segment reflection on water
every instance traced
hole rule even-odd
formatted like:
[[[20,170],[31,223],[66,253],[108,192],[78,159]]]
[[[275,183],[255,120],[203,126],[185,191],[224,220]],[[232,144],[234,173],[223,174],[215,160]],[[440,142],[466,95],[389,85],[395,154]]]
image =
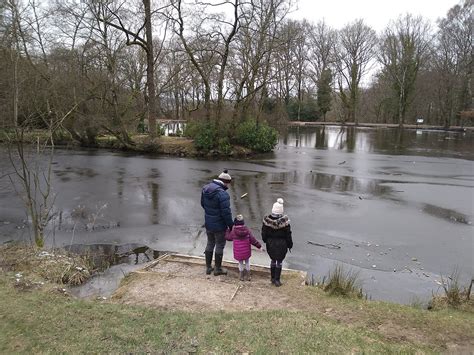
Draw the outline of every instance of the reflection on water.
[[[117,173],[117,194],[119,198],[120,202],[122,200],[124,187],[124,175],[125,173],[122,167]]]
[[[473,178],[466,169],[414,164],[414,158],[392,160],[393,155],[435,155],[460,156],[465,159],[473,159],[472,133],[422,132],[418,134],[413,130],[354,128],[350,127],[320,126],[316,127],[292,127],[282,134],[278,149],[273,153],[258,159],[242,162],[231,161],[227,162],[171,159],[160,159],[122,154],[99,154],[93,151],[75,154],[68,152],[58,153],[55,175],[63,187],[58,195],[59,221],[56,225],[60,231],[79,231],[116,230],[118,234],[121,227],[152,225],[202,225],[202,213],[199,198],[200,188],[224,168],[230,168],[235,179],[229,192],[234,206],[247,214],[249,219],[258,221],[271,205],[275,194],[292,197],[296,188],[304,196],[300,203],[305,204],[312,194],[322,192],[367,199],[375,197],[392,201],[400,192],[398,187],[394,190],[388,182],[401,183],[414,182],[421,179],[423,184],[437,184],[441,186],[461,186],[458,180],[463,180],[463,187],[469,187]],[[450,218],[453,214],[419,206],[421,212],[443,219]],[[465,208],[458,208],[466,216],[453,216],[458,221],[471,219]],[[174,130],[183,128],[175,123]],[[247,192],[247,198],[239,198]]]
[[[158,189],[159,185],[157,183],[153,182],[148,182],[148,186],[150,194],[151,204],[151,213],[150,222],[153,224],[158,224],[158,214],[159,216],[158,209],[158,198],[159,194],[158,193]]]
[[[280,141],[284,146],[302,148],[332,149],[350,152],[375,152],[395,154],[410,154],[437,155],[458,154],[462,152],[470,152],[470,159],[473,159],[472,132],[435,132],[419,130],[408,130],[377,128],[364,128],[329,126],[303,127],[289,127],[287,132],[283,133]]]
[[[287,146],[296,147],[326,149],[328,148],[333,149],[343,150],[351,152],[357,147],[358,150],[364,150],[369,151],[365,146],[368,140],[363,131],[358,131],[353,127],[339,127],[329,126],[305,127],[301,127],[297,126],[289,129],[288,133],[282,137],[282,143]]]
[[[74,178],[91,178],[97,176],[98,174],[94,169],[86,168],[73,168],[69,166],[68,165],[65,169],[61,170],[57,169],[52,171],[56,174],[55,175],[59,177],[61,181],[66,182],[70,181]]]
[[[94,269],[99,272],[94,274],[94,276],[83,284],[78,286],[70,287],[69,292],[80,298],[101,297],[109,297],[119,286],[121,279],[131,272],[141,267],[141,264],[155,259],[164,254],[160,251],[154,250],[145,245],[132,243],[123,245],[101,244],[93,244],[89,245],[77,244],[66,247],[66,249],[74,253],[88,256],[88,260],[90,260]]]
[[[74,244],[66,246],[64,249],[75,254],[87,256],[88,260],[92,263],[92,267],[97,270],[103,270],[113,265],[128,263],[132,263],[136,264],[146,262],[159,257],[161,253],[141,244],[132,243],[121,245],[105,244],[92,244],[88,245],[84,244]]]
[[[356,178],[352,176],[338,175],[312,172],[306,173],[290,172],[292,173],[282,173],[270,174],[270,180],[284,183],[299,184],[312,188],[324,191],[339,192],[337,193],[353,192],[359,194],[372,194],[378,196],[386,194],[392,191],[392,187],[380,184],[387,182],[373,179]]]

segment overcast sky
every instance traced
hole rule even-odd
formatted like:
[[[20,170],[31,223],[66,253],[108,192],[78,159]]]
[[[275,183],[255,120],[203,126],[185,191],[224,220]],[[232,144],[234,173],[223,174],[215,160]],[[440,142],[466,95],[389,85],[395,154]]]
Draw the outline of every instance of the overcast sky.
[[[337,29],[341,28],[346,24],[358,18],[363,18],[366,23],[378,32],[384,29],[390,20],[396,19],[401,14],[410,13],[416,15],[421,15],[430,20],[434,26],[437,19],[445,16],[449,9],[460,2],[459,0],[299,0],[297,8],[289,17],[295,19],[300,19],[305,18],[312,22],[316,22],[324,18],[327,24]]]

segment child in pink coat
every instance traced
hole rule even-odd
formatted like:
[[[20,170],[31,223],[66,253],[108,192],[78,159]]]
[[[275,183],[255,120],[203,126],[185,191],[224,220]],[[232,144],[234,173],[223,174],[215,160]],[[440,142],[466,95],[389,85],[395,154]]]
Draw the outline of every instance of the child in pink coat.
[[[253,245],[259,249],[261,249],[261,245],[255,238],[252,234],[249,228],[245,226],[244,220],[242,215],[237,215],[234,221],[234,225],[232,229],[229,233],[226,233],[226,240],[233,241],[233,251],[234,257],[239,263],[239,268],[240,280],[243,281],[244,279],[245,272],[246,270],[247,276],[247,280],[250,281],[250,265],[251,249],[251,245]],[[245,271],[244,270],[244,261],[245,263]]]

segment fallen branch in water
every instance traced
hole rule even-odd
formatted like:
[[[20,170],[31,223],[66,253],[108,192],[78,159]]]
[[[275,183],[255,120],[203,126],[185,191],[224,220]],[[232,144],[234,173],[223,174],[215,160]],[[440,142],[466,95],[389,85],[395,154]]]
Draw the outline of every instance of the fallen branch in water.
[[[307,243],[313,245],[317,246],[324,247],[331,249],[341,249],[341,246],[338,244],[326,243],[328,244],[322,244],[315,242],[311,241],[307,241]]]
[[[8,174],[0,175],[0,179],[7,177],[8,177],[14,174],[15,173],[6,173]]]

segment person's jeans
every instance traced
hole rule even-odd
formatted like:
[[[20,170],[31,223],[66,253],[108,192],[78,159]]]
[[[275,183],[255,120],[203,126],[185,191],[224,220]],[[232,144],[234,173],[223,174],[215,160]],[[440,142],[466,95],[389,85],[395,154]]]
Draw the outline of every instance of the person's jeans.
[[[225,230],[223,231],[210,231],[206,230],[207,236],[207,243],[205,251],[210,251],[210,252],[214,251],[214,246],[215,248],[215,254],[218,255],[222,255],[223,253],[226,242],[225,235]]]

